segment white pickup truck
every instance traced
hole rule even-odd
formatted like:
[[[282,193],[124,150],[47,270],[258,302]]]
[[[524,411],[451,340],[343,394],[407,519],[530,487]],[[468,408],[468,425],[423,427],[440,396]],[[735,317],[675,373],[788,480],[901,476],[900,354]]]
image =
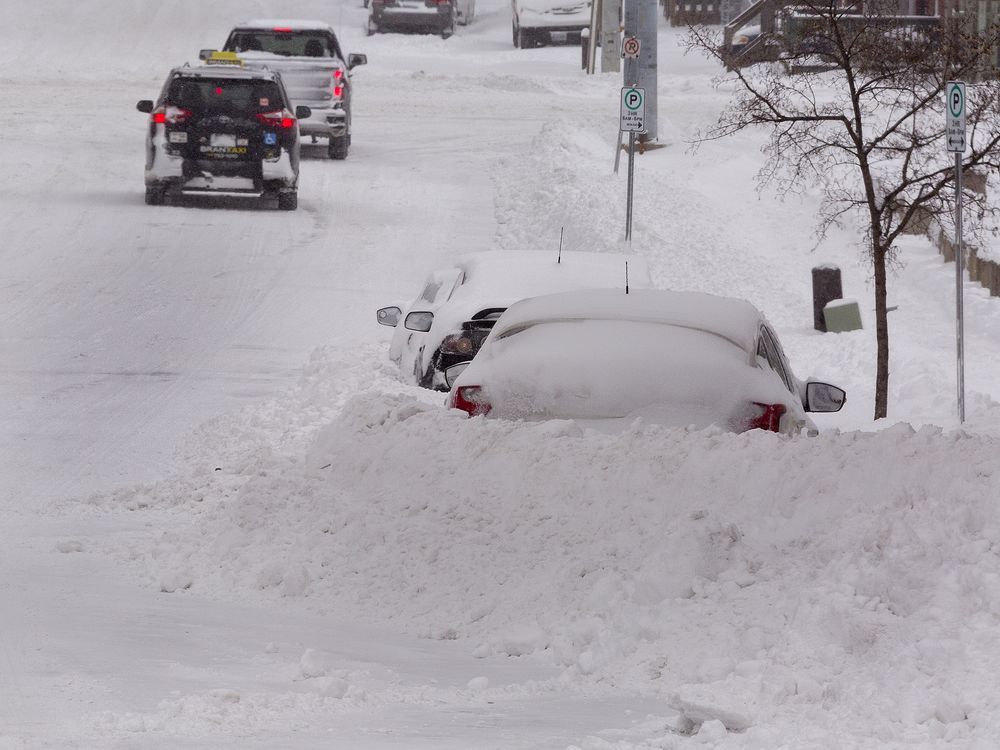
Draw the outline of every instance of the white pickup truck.
[[[310,136],[315,143],[318,138],[328,138],[328,155],[334,159],[346,159],[351,141],[351,107],[352,93],[351,70],[368,62],[365,54],[352,54],[345,57],[332,27],[321,21],[274,19],[258,19],[239,24],[230,32],[223,51],[237,53],[246,66],[263,67],[279,71],[293,106],[305,105],[312,111],[311,117],[299,119],[299,131],[302,136]],[[202,50],[202,58],[208,56],[213,50]]]

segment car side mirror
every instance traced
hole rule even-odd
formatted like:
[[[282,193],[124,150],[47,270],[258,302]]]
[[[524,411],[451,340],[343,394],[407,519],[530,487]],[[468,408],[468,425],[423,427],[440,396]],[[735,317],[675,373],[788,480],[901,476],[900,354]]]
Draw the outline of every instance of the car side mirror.
[[[826,383],[810,381],[806,385],[806,401],[805,408],[807,412],[820,413],[828,413],[840,411],[846,401],[846,392],[840,388]]]
[[[312,112],[311,108],[305,105],[296,105],[295,112],[296,118],[300,120],[309,118],[311,116]]]
[[[409,330],[420,332],[426,332],[430,330],[434,316],[433,312],[425,311],[416,311],[408,314],[405,319],[404,323],[404,327]]]
[[[453,365],[445,370],[445,378],[446,384],[450,390],[459,376],[468,366],[471,362],[471,360]]]
[[[218,50],[212,49],[201,49],[199,52],[199,59],[204,61],[209,59],[213,53]]]
[[[367,57],[365,54],[351,53],[348,58],[348,70],[352,69],[358,66],[367,64]]]
[[[149,100],[141,100],[137,103],[136,107],[139,112],[146,113],[150,113],[154,110],[154,105],[153,101]]]
[[[377,310],[377,320],[379,324],[392,327],[396,326],[401,318],[402,312],[400,308],[396,306],[389,306]]]

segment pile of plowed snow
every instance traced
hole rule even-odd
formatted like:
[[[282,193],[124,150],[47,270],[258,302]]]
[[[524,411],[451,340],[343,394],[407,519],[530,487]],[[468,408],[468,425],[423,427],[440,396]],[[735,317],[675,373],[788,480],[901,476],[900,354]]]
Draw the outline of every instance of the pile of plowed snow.
[[[768,433],[668,430],[638,422],[621,434],[607,435],[570,422],[520,423],[471,419],[437,405],[440,396],[398,386],[387,367],[366,385],[344,363],[348,353],[317,352],[299,391],[248,416],[237,444],[254,447],[247,430],[280,434],[295,413],[297,438],[281,450],[233,450],[218,471],[208,465],[184,480],[119,493],[104,504],[182,511],[193,519],[185,530],[165,533],[147,550],[133,549],[152,586],[216,597],[276,600],[319,612],[383,623],[433,638],[463,639],[475,654],[533,655],[559,665],[570,682],[597,681],[663,693],[694,722],[717,719],[732,728],[793,723],[800,711],[823,712],[832,720],[864,715],[863,723],[947,724],[999,709],[989,696],[1000,657],[1000,641],[991,636],[1000,617],[999,443],[994,437],[900,426],[877,433],[837,433],[791,439]],[[225,446],[235,433],[231,422],[203,434],[204,443]]]

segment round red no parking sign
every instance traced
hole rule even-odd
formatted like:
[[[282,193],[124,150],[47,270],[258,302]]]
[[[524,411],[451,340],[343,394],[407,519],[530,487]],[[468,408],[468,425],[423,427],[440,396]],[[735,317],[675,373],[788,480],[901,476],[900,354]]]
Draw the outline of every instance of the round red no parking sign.
[[[622,50],[623,48],[623,56],[627,58],[638,58],[640,49],[640,39],[633,37],[631,37],[624,40]]]

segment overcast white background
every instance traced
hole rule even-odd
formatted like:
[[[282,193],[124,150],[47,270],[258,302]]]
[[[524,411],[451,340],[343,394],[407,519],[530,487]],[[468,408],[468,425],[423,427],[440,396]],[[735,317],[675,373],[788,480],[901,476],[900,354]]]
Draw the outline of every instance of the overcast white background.
[[[563,226],[569,250],[622,251],[625,179],[612,173],[620,78],[581,75],[576,47],[513,50],[504,0],[479,0],[477,20],[451,38],[363,34],[365,11],[355,2],[9,2],[0,29],[0,693],[0,749],[185,748],[528,749],[647,750],[654,748],[993,748],[1000,733],[1000,595],[999,304],[975,284],[966,285],[967,423],[960,429],[955,414],[954,272],[922,238],[907,239],[890,279],[890,418],[872,423],[875,349],[870,271],[850,225],[814,249],[815,193],[784,201],[755,190],[760,134],[689,148],[688,140],[711,122],[730,94],[711,85],[718,68],[679,50],[677,30],[660,31],[660,141],[668,147],[638,158],[633,251],[646,257],[655,285],[748,298],[771,319],[799,376],[821,376],[849,391],[843,413],[818,417],[818,438],[674,431],[638,423],[620,435],[599,435],[568,422],[521,424],[467,420],[442,408],[443,396],[404,385],[386,358],[389,330],[375,325],[376,307],[414,297],[426,272],[469,250],[555,249]],[[142,191],[144,117],[134,102],[155,97],[170,67],[222,43],[231,24],[252,15],[329,19],[341,32],[344,51],[368,53],[370,64],[356,72],[355,139],[347,162],[328,162],[323,145],[304,150],[298,212],[144,206]],[[810,268],[823,262],[841,266],[845,295],[861,305],[864,330],[823,336],[812,329]]]

